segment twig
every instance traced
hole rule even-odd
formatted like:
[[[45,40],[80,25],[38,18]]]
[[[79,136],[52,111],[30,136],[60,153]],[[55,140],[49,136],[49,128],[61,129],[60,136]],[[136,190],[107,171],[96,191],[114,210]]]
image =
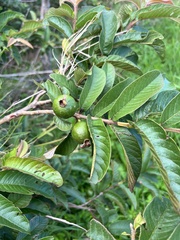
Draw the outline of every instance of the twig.
[[[132,223],[130,223],[131,235],[131,240],[135,240],[135,238],[136,230],[134,228]]]
[[[165,130],[171,132],[180,133],[180,129],[176,128],[165,128]]]
[[[132,128],[132,127],[129,123],[121,122],[117,122],[109,119],[105,119],[101,118],[103,122],[109,125],[115,125],[123,127]],[[79,119],[87,119],[87,116],[77,113],[76,112],[74,116]],[[100,119],[96,117],[91,117],[92,120]]]
[[[57,218],[52,216],[46,215],[47,218],[60,222],[70,225],[74,226],[83,230],[86,232],[88,231],[84,228],[76,224],[63,219]]]
[[[54,72],[51,70],[46,70],[44,71],[38,71],[26,72],[22,72],[11,74],[0,74],[0,77],[6,78],[19,77],[19,76],[22,77],[26,75],[36,75],[49,74]]]
[[[23,108],[12,113],[8,115],[7,115],[1,119],[0,120],[0,125],[7,122],[11,121],[13,119],[17,118],[21,116],[33,115],[48,114],[54,114],[53,111],[54,110],[38,110],[30,111],[28,110],[33,109],[39,106],[46,104],[50,102],[50,100],[38,101],[39,99],[46,91],[42,90],[40,91],[39,91],[37,96],[35,98],[30,104]]]

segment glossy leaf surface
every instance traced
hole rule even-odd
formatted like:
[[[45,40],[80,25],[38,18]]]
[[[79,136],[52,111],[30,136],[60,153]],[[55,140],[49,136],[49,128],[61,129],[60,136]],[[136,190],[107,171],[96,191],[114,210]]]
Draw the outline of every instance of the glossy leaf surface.
[[[6,169],[12,169],[17,170],[24,173],[34,176],[34,177],[46,182],[52,183],[58,186],[61,186],[63,182],[62,178],[59,172],[54,169],[49,165],[48,165],[43,162],[29,158],[23,158],[13,157],[11,158],[5,159],[3,163],[3,168]]]
[[[176,230],[180,225],[180,216],[174,211],[173,207],[168,199],[163,198],[161,199],[156,197],[153,200],[146,208],[144,212],[144,217],[146,221],[146,227],[142,226],[141,229],[140,240],[147,240],[154,239],[163,240],[165,239],[170,240],[174,240],[179,238],[173,238],[172,236]]]
[[[180,209],[180,194],[179,190],[180,186],[180,163],[179,161],[180,151],[174,141],[166,135],[165,131],[156,123],[150,120],[140,120],[135,126],[141,135],[149,146],[153,155],[154,159],[156,162],[162,175],[162,177],[167,188],[168,193],[171,200],[175,208],[179,211]]]
[[[134,186],[139,176],[141,171],[142,157],[141,150],[137,141],[135,138],[127,129],[119,127],[113,126],[112,127],[112,128],[118,139],[120,144],[121,144],[123,151],[124,159],[125,157],[127,165],[128,185],[130,190],[133,191]]]
[[[159,71],[153,71],[145,74],[137,79],[127,87],[124,90],[120,95],[113,106],[109,113],[109,117],[114,120],[117,120],[122,117],[130,113],[131,113],[144,104],[148,99],[154,95],[162,88],[163,84],[163,78]]]
[[[14,204],[2,195],[0,195],[0,220],[1,226],[5,226],[14,229],[14,230],[26,233],[30,232],[30,225],[28,220],[26,217],[22,215],[22,213],[19,208],[15,207]]]
[[[161,121],[161,122],[163,125],[164,126],[170,126],[170,127],[178,123],[180,123],[180,93],[174,97],[170,103],[169,101],[169,103],[164,110],[162,114]]]
[[[101,52],[106,55],[109,54],[113,47],[113,43],[114,39],[117,29],[117,18],[115,12],[111,10],[110,11],[106,10],[103,10],[101,14],[101,21],[102,29],[100,35],[100,41],[99,39],[100,48]]]
[[[85,111],[89,109],[93,103],[101,93],[102,92],[106,82],[106,77],[105,72],[101,69],[95,66],[94,66],[92,70],[92,75],[88,77],[85,84],[80,96],[80,107],[85,110]]]
[[[106,173],[109,166],[111,154],[111,147],[110,138],[107,130],[102,120],[100,119],[92,120],[89,116],[87,121],[91,137],[93,144],[93,157],[92,164],[91,173],[90,177],[92,182],[95,183],[99,182],[103,178]]]

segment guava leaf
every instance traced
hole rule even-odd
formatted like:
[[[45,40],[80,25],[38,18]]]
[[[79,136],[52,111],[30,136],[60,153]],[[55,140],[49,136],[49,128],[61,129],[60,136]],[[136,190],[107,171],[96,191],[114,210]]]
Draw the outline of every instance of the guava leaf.
[[[145,227],[141,226],[140,240],[146,240],[155,239],[162,240],[166,239],[169,240],[173,240],[178,239],[180,235],[175,235],[178,236],[177,238],[173,238],[172,236],[176,231],[178,227],[179,229],[180,223],[180,218],[179,214],[175,212],[171,203],[168,199],[164,198],[161,199],[157,197],[153,199],[153,200],[146,208],[143,215],[146,221],[146,223]]]
[[[93,66],[92,71],[92,75],[88,77],[85,84],[80,96],[80,107],[85,110],[85,111],[89,109],[93,103],[101,93],[103,91],[106,81],[106,77],[105,72],[101,69],[95,66]]]
[[[121,145],[123,150],[123,154],[126,160],[127,165],[128,183],[129,188],[132,192],[139,175],[140,175],[142,162],[142,157],[141,150],[137,141],[133,135],[126,129],[121,127],[112,126],[112,129],[117,137]]]
[[[67,80],[65,76],[60,74],[55,73],[51,73],[53,74],[50,74],[50,78],[52,78],[61,88],[64,87],[68,89],[72,97],[73,96],[75,98],[76,98],[78,94],[78,90],[76,85],[75,84],[72,80]]]
[[[29,233],[30,231],[30,225],[28,220],[22,213],[19,208],[15,207],[15,205],[10,201],[2,195],[0,193],[0,222],[1,226],[5,226],[20,232]]]
[[[71,7],[67,4],[63,3],[59,8],[55,8],[53,7],[49,8],[49,9],[46,14],[45,17],[46,18],[54,16],[59,17],[63,16],[73,19],[74,17],[74,13]]]
[[[8,10],[9,11],[1,12],[0,15],[0,32],[3,28],[4,27],[5,27],[8,22],[16,18],[23,19],[24,17],[24,15],[22,13],[14,11]]]
[[[179,179],[180,173],[180,163],[179,161],[180,151],[176,144],[175,143],[171,138],[167,136],[163,128],[159,125],[153,121],[149,120],[141,120],[135,124],[134,123],[134,127],[138,130],[139,133],[144,139],[150,148],[152,153],[153,157],[157,164],[161,173],[163,180],[167,188],[168,193],[171,200],[175,208],[178,212],[180,209],[180,177]]]
[[[23,208],[27,207],[30,203],[31,199],[32,201],[32,196],[28,195],[21,194],[11,193],[10,193],[8,197],[8,201],[9,199],[12,203],[13,202],[14,205],[19,208]]]
[[[47,20],[50,26],[56,29],[60,32],[64,34],[65,36],[69,38],[73,33],[73,31],[72,27],[68,21],[61,17],[53,16],[49,17],[48,16]]]
[[[117,84],[112,88],[98,101],[93,110],[93,115],[100,117],[111,109],[113,105],[119,96],[122,91],[131,83],[134,81],[130,79],[128,79],[126,80],[121,82]]]
[[[48,80],[46,82],[42,83],[42,86],[46,89],[48,97],[50,98],[52,102],[53,102],[55,98],[56,98],[63,93],[61,91],[57,86],[58,85],[55,85],[52,81]]]
[[[131,61],[127,59],[117,55],[108,55],[110,56],[105,57],[107,56],[100,57],[96,59],[95,57],[94,61],[97,66],[102,66],[105,62],[110,63],[115,67],[121,68],[121,69],[132,72],[136,74],[141,75],[142,73],[142,71]]]
[[[114,66],[110,63],[105,63],[102,67],[102,68],[105,72],[106,76],[106,82],[105,86],[101,95],[103,95],[111,89],[114,83],[115,79],[116,72]]]
[[[55,152],[57,154],[64,155],[68,155],[72,153],[74,151],[78,144],[72,137],[70,133],[58,146]]]
[[[132,19],[136,18],[137,19],[139,20],[157,18],[179,18],[180,16],[180,8],[179,6],[175,6],[167,4],[154,4],[145,8],[143,8],[137,11],[132,14]]]
[[[174,97],[169,103],[164,110],[162,114],[161,121],[162,125],[167,127],[168,126],[170,127],[178,123],[180,123],[180,93]]]
[[[73,125],[69,122],[59,118],[56,116],[55,115],[53,119],[57,127],[62,131],[67,131],[71,130],[72,126]]]
[[[106,55],[109,54],[113,47],[114,38],[117,30],[117,18],[115,12],[111,10],[110,11],[106,10],[103,10],[101,14],[101,19],[100,17],[102,28],[100,35],[99,43],[100,45],[100,49],[102,53]]]
[[[103,178],[106,173],[110,163],[111,151],[111,144],[109,135],[107,130],[102,120],[102,119],[91,120],[90,115],[87,120],[88,126],[93,144],[93,156],[91,172],[90,177],[92,182],[95,183],[99,182]]]
[[[122,117],[130,113],[131,113],[144,104],[148,99],[154,95],[162,88],[163,84],[163,77],[160,73],[160,72],[155,70],[145,74],[137,79],[129,85],[124,90],[117,99],[110,111],[109,114],[109,118],[114,119],[112,120],[117,120]]]
[[[115,239],[112,235],[106,228],[104,225],[95,219],[92,219],[90,223],[90,229],[88,233],[88,237],[89,236],[91,240],[97,240],[97,235],[99,239],[104,240],[115,240]]]
[[[34,194],[41,195],[54,201],[55,198],[53,190],[51,185],[45,182],[43,182],[34,177],[23,173],[18,171],[12,170],[5,170],[0,172],[0,191],[5,192],[22,194],[26,195],[30,195]]]
[[[55,185],[59,187],[60,186],[63,184],[63,180],[59,172],[54,169],[49,165],[48,165],[43,162],[29,158],[26,158],[13,157],[6,159],[3,161],[3,165],[2,168],[5,169],[10,169],[17,170],[26,174],[28,174],[34,176],[34,177],[46,182],[55,184]]]

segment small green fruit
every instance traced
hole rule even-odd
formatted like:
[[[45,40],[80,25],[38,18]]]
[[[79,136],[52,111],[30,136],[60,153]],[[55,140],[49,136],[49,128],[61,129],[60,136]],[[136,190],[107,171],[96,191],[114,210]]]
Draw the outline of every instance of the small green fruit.
[[[77,109],[78,106],[77,103],[74,98],[68,95],[59,95],[53,102],[53,110],[56,116],[58,116],[60,118],[64,118],[66,119],[72,117],[75,113]]]
[[[78,122],[73,126],[71,134],[74,140],[75,140],[79,143],[84,143],[84,140],[86,140],[90,139],[90,135],[88,129],[87,123],[84,121],[80,121]]]

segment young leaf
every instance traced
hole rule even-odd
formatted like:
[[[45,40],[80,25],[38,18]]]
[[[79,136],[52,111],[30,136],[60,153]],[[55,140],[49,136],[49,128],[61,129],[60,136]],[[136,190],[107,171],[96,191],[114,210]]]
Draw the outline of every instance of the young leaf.
[[[100,57],[96,59],[94,59],[95,64],[98,66],[102,66],[105,62],[110,63],[115,67],[121,68],[121,69],[132,72],[136,74],[141,75],[142,73],[140,69],[131,61],[127,59],[117,55],[110,55],[106,57]]]
[[[92,164],[91,173],[90,177],[92,182],[95,183],[99,182],[103,178],[106,173],[109,166],[111,154],[111,144],[109,135],[107,130],[102,120],[100,119],[93,120],[89,117],[88,117],[87,121],[91,137],[93,144],[93,157]]]
[[[142,157],[141,150],[136,139],[135,138],[127,129],[118,127],[112,126],[112,128],[118,139],[122,147],[124,156],[126,160],[127,164],[128,184],[130,190],[133,191],[134,186],[139,176],[141,171]]]
[[[109,117],[114,120],[117,120],[122,117],[130,113],[131,113],[144,104],[148,99],[154,95],[162,88],[163,84],[163,78],[159,71],[154,70],[145,74],[137,79],[127,87],[124,90],[120,95],[113,106],[109,113]]]
[[[137,18],[138,20],[160,18],[179,18],[180,16],[180,8],[179,6],[175,6],[167,4],[155,4],[139,10],[133,14],[132,15],[132,19]]]
[[[111,109],[114,103],[119,96],[122,91],[131,83],[132,83],[133,80],[129,79],[126,80],[121,82],[117,84],[104,95],[95,106],[93,110],[93,115],[100,117]]]
[[[80,107],[85,110],[85,111],[89,109],[93,103],[101,93],[105,85],[106,81],[106,77],[105,72],[101,69],[95,66],[93,66],[92,73],[92,75],[87,78],[85,85],[81,93],[80,98]]]
[[[97,240],[97,235],[99,239],[104,240],[115,240],[115,239],[110,232],[106,229],[104,225],[103,225],[98,221],[94,219],[92,219],[90,223],[90,229],[88,233],[88,237],[89,236],[91,240]]]
[[[99,6],[94,7],[89,10],[86,11],[81,14],[78,18],[76,24],[76,30],[78,30],[84,26],[86,24],[92,20],[97,14],[98,13],[104,10],[105,7],[103,5],[99,5]]]
[[[75,84],[72,80],[67,80],[65,76],[60,74],[55,73],[51,73],[53,74],[50,74],[50,76],[61,88],[64,87],[68,89],[72,97],[73,96],[75,98],[76,98],[78,94],[78,90],[76,85]]]
[[[51,166],[37,160],[35,160],[30,158],[26,158],[10,157],[12,158],[5,159],[3,163],[3,169],[12,169],[17,170],[24,173],[34,176],[34,177],[46,182],[52,183],[58,186],[58,187],[62,185],[63,181],[61,176],[59,172],[53,169]]]
[[[50,26],[56,29],[60,32],[64,34],[65,36],[69,38],[73,33],[73,31],[72,27],[69,23],[68,21],[61,17],[52,16],[48,18],[47,19]]]
[[[46,82],[42,83],[42,86],[46,89],[48,97],[52,100],[50,101],[54,101],[54,99],[58,97],[58,96],[62,94],[61,90],[56,86],[58,85],[55,85],[52,81],[48,80]]]
[[[0,191],[5,192],[22,194],[26,195],[30,195],[34,194],[41,195],[54,201],[54,193],[51,185],[45,182],[38,180],[35,177],[16,171],[5,170],[0,172]]]
[[[178,238],[171,238],[171,236],[176,230],[180,224],[180,219],[179,215],[175,212],[171,203],[168,199],[164,198],[161,199],[157,197],[153,199],[153,200],[146,208],[144,212],[144,217],[146,221],[146,227],[141,226],[140,240],[160,239],[164,239],[173,240],[180,238],[178,234]]]
[[[20,232],[29,233],[30,231],[30,225],[28,220],[22,213],[19,208],[15,207],[14,204],[2,195],[0,193],[0,224],[1,226],[5,226]]]
[[[180,122],[180,93],[173,98],[171,102],[167,105],[162,114],[161,121],[161,122],[163,125],[164,126],[171,126],[176,124]]]
[[[115,12],[111,10],[110,11],[106,10],[103,10],[101,14],[101,21],[102,29],[100,35],[100,39],[99,41],[101,53],[106,55],[109,54],[113,47],[113,43],[114,39],[117,29],[117,18]]]
[[[58,146],[55,152],[57,154],[64,155],[68,155],[72,153],[74,151],[78,144],[72,137],[70,133]]]
[[[53,119],[57,127],[62,131],[67,131],[71,130],[72,126],[73,125],[69,122],[59,118],[56,116],[55,115]]]
[[[149,146],[153,155],[154,159],[156,162],[162,175],[162,177],[167,188],[168,193],[171,200],[175,208],[179,211],[180,209],[180,194],[179,190],[180,186],[180,178],[179,180],[180,172],[180,166],[179,161],[180,151],[177,146],[172,139],[168,137],[163,129],[156,123],[152,121],[148,120],[141,120],[135,124],[134,125]]]

